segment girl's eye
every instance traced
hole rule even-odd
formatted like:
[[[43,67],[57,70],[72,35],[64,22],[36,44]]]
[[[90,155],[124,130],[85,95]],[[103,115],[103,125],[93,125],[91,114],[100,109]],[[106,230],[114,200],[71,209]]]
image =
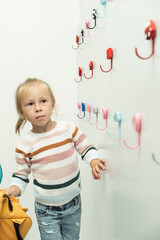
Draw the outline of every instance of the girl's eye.
[[[31,102],[27,103],[27,106],[32,106],[33,104],[34,103]]]
[[[46,99],[41,100],[42,103],[45,103],[46,101]]]

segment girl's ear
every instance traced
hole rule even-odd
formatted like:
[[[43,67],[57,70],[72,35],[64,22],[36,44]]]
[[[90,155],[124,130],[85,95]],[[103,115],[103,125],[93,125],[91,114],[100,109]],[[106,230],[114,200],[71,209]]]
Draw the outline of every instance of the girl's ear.
[[[20,113],[19,111],[20,116],[24,117],[24,114],[21,108]]]
[[[55,105],[55,101],[53,101],[52,104],[52,109],[54,109]]]

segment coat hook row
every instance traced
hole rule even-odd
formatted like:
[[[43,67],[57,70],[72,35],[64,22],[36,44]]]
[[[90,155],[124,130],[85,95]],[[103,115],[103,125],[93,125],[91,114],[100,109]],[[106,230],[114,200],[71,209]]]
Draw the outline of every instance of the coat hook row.
[[[117,124],[118,122],[118,131],[116,135],[111,135],[109,130],[107,126],[108,114],[108,109],[106,108],[102,108],[102,117],[105,121],[105,126],[104,128],[100,128],[98,124],[99,120],[98,117],[99,111],[97,107],[93,107],[89,104],[84,103],[82,102],[81,104],[78,102],[77,106],[79,110],[79,114],[77,114],[77,116],[79,119],[83,119],[83,121],[87,122],[92,125],[96,125],[96,128],[101,131],[102,131],[106,130],[108,135],[112,138],[117,138],[120,136],[121,132],[122,114],[121,112],[115,112],[113,119]],[[139,147],[141,142],[141,117],[140,113],[135,113],[133,117],[132,118],[132,124],[133,128],[138,134],[138,141],[136,145],[134,146],[130,146],[126,143],[126,139],[123,139],[124,144],[127,148],[131,149],[135,149]],[[94,122],[91,115],[92,113],[96,115]],[[152,153],[152,157],[155,162],[157,162],[155,159],[155,155],[153,154]],[[86,115],[86,110],[88,113],[88,118]],[[83,111],[83,115],[82,113]]]

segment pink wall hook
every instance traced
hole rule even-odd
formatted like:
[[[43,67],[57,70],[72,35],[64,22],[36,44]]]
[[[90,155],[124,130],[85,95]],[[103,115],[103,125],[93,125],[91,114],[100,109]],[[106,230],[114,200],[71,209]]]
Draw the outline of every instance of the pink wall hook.
[[[101,131],[103,131],[107,129],[107,123],[108,113],[108,109],[107,108],[103,108],[102,110],[102,114],[103,118],[105,121],[105,127],[103,129],[99,128],[98,123],[96,125],[97,129]]]
[[[87,35],[84,36],[84,38],[90,37],[89,36],[89,25],[90,23],[87,19],[85,22],[85,27],[87,31]]]
[[[111,71],[112,67],[113,53],[113,49],[112,48],[108,48],[106,52],[107,59],[111,59],[111,66],[109,70],[107,71],[103,70],[101,65],[100,64],[100,68],[103,72],[107,73]]]
[[[141,117],[139,113],[135,113],[132,119],[132,124],[135,131],[138,132],[138,143],[134,146],[132,147],[128,146],[125,139],[123,140],[126,147],[130,149],[134,149],[138,147],[140,145],[141,135]]]
[[[79,114],[80,116],[81,112],[81,103],[77,102],[77,107],[79,111],[78,115]],[[74,113],[75,116],[77,116],[77,113]]]
[[[156,28],[155,24],[153,20],[149,20],[146,24],[145,35],[146,33],[146,39],[149,40],[151,39],[152,41],[152,51],[150,55],[149,56],[149,57],[144,58],[139,55],[137,49],[138,48],[135,48],[135,52],[137,56],[141,59],[145,60],[151,58],[153,56],[154,52],[155,34],[156,36]]]
[[[91,79],[93,76],[93,61],[90,61],[89,66],[90,71],[91,69],[91,76],[90,77],[86,77],[85,73],[84,76],[86,79]]]
[[[78,79],[77,81],[75,77],[74,80],[78,83],[82,81],[82,68],[80,66],[78,69],[78,74],[80,78],[79,82]]]

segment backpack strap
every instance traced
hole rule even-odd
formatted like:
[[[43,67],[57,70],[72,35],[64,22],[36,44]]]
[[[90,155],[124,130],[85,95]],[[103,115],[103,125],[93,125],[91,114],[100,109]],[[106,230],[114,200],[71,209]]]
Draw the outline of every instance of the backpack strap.
[[[20,224],[14,222],[14,227],[16,232],[17,238],[19,240],[23,240],[20,234],[19,229]],[[6,194],[3,195],[4,198],[8,198],[8,202],[9,210],[12,211],[13,211],[13,207],[10,199],[8,195]]]
[[[19,229],[20,224],[14,222],[14,225],[16,233],[18,240],[23,240],[20,234]]]

